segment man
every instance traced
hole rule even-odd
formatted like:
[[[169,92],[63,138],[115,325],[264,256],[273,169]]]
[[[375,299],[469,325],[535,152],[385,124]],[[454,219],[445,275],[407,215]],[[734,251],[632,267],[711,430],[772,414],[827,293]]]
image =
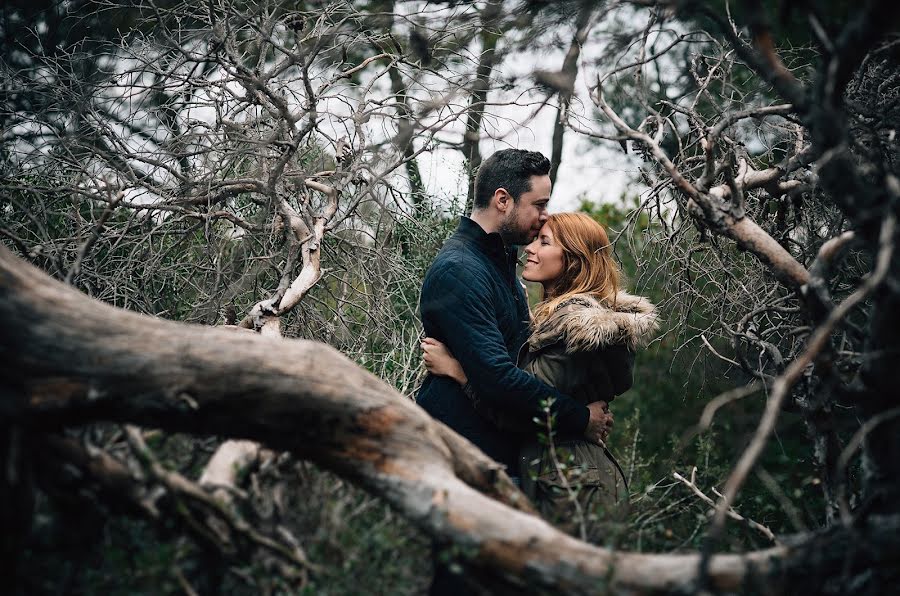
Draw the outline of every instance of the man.
[[[599,402],[586,407],[516,367],[515,359],[529,332],[529,314],[526,296],[516,277],[516,246],[532,242],[547,219],[551,188],[549,160],[540,153],[507,148],[494,154],[481,164],[476,180],[474,208],[470,218],[463,217],[456,232],[445,244],[427,273],[423,284],[420,307],[425,334],[446,344],[465,370],[474,393],[497,409],[520,412],[527,417],[542,416],[541,402],[552,396],[557,430],[563,436],[583,436],[598,443],[608,430],[608,418]],[[518,474],[518,453],[522,438],[500,430],[475,410],[471,400],[457,383],[449,378],[428,375],[417,397],[417,402],[434,417],[470,440],[492,458],[504,465],[512,477]]]

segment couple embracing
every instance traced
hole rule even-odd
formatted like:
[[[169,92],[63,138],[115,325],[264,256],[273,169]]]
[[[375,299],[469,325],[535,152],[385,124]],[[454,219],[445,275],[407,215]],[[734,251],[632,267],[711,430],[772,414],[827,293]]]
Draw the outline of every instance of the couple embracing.
[[[634,350],[645,343],[658,325],[654,307],[645,299],[623,292],[606,230],[589,216],[578,213],[547,214],[551,191],[550,162],[541,153],[507,148],[482,162],[475,183],[475,203],[471,217],[462,217],[458,229],[442,248],[425,277],[419,306],[426,337],[421,344],[428,374],[416,401],[434,417],[460,433],[501,464],[546,517],[568,531],[602,543],[602,521],[617,515],[628,502],[624,475],[604,443],[613,423],[608,403],[631,387]],[[517,247],[525,245],[524,279],[543,285],[543,299],[531,314],[524,290],[516,275]]]

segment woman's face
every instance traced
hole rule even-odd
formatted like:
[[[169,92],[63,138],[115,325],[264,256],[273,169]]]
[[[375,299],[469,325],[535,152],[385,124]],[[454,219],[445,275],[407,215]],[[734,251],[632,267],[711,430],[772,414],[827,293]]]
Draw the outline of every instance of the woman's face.
[[[556,280],[560,278],[564,270],[563,249],[556,241],[549,227],[546,223],[540,230],[538,237],[525,247],[526,261],[522,275],[525,280],[542,283],[545,287],[552,286]]]

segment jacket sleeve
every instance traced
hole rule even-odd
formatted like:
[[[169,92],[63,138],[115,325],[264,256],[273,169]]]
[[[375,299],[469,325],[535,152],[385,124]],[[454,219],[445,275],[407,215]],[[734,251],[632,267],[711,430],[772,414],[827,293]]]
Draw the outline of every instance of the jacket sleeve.
[[[553,411],[556,417],[558,430],[562,433],[580,435],[588,424],[589,412],[586,407],[518,368],[509,356],[494,312],[490,285],[476,273],[465,268],[463,263],[448,263],[442,272],[424,284],[421,303],[423,320],[427,320],[440,331],[442,336],[436,338],[446,343],[465,371],[471,386],[480,398],[493,408],[511,412],[520,412],[523,417],[539,416],[541,412],[540,402],[549,397],[554,397]]]
[[[616,397],[629,389],[632,384],[632,369],[635,355],[624,346],[620,345],[584,352],[568,353],[564,344],[561,342],[542,349],[531,361],[526,369],[540,379],[584,403],[588,403],[601,400],[611,403]]]

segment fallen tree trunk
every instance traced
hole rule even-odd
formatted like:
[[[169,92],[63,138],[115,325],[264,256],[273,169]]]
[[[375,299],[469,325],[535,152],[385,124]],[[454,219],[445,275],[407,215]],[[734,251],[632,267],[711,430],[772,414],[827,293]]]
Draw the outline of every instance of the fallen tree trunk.
[[[102,420],[249,440],[314,461],[378,495],[439,542],[460,546],[469,568],[495,590],[520,589],[585,594],[611,591],[618,593],[692,592],[703,586],[728,592],[747,590],[783,593],[809,583],[806,577],[822,578],[825,570],[850,577],[855,569],[893,569],[900,558],[895,519],[806,538],[772,549],[740,555],[715,555],[709,562],[708,577],[699,578],[700,554],[654,555],[615,552],[583,543],[562,533],[529,512],[531,508],[495,462],[384,383],[326,345],[172,322],[139,315],[99,303],[52,279],[0,247],[0,364],[1,426],[23,426],[34,432]]]

